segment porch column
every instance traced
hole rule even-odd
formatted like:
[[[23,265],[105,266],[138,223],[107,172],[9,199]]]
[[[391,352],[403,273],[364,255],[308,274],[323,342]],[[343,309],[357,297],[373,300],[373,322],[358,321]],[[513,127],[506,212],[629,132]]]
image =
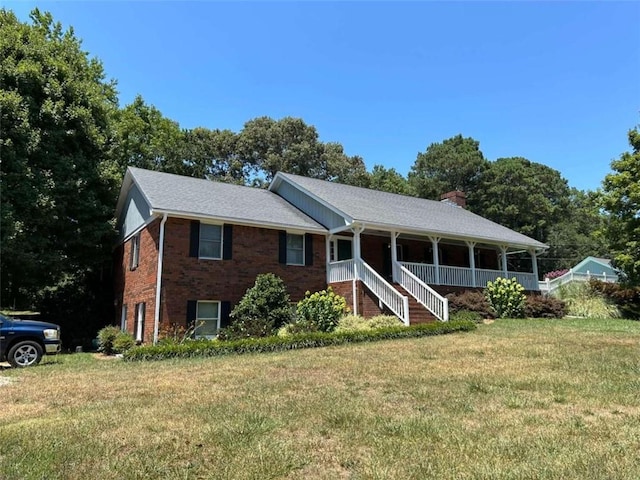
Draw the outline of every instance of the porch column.
[[[331,235],[326,236],[326,268],[327,284],[329,284],[331,279],[330,274],[330,268],[331,270],[330,264],[331,260],[330,255],[330,247],[333,236],[333,235],[329,234]]]
[[[438,246],[439,240],[440,242],[440,237],[429,237],[432,243],[433,257],[433,261],[435,272],[434,284],[440,285],[439,257]]]
[[[472,287],[476,287],[476,282],[475,261],[474,248],[476,244],[476,242],[468,241],[466,241],[469,251],[469,260],[472,278]]]
[[[507,250],[508,246],[502,245],[500,247],[501,255],[501,259],[503,276],[506,280],[508,274],[507,265]]]
[[[358,315],[357,283],[359,279],[359,264],[361,260],[361,238],[360,233],[364,230],[364,226],[355,226],[351,229],[354,235],[353,240],[354,273],[354,277],[352,286],[353,292],[353,314]]]
[[[397,238],[398,234],[392,230],[391,235],[391,256],[392,278],[392,282],[397,282],[396,266],[397,260]]]
[[[532,249],[528,252],[530,252],[532,263],[532,271],[534,275],[536,283],[536,286],[539,279],[538,275],[539,275],[537,263],[536,249]]]

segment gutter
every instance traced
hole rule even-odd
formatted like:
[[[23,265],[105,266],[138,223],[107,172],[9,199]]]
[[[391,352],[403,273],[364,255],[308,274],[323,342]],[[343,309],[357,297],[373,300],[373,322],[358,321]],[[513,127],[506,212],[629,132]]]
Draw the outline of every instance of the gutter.
[[[156,345],[158,341],[159,329],[161,294],[161,285],[163,261],[163,250],[164,244],[165,224],[168,217],[167,213],[164,213],[160,225],[160,231],[158,253],[157,273],[156,280],[156,295],[155,300],[154,323],[153,344]]]

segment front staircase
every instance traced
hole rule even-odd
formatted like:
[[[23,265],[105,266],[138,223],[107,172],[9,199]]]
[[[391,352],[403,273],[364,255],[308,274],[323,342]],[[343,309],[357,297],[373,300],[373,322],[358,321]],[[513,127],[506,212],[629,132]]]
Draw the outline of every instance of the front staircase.
[[[409,307],[409,324],[411,325],[435,322],[439,320],[425,307],[416,300],[410,293],[397,283],[393,283],[393,287],[402,295],[408,297]]]

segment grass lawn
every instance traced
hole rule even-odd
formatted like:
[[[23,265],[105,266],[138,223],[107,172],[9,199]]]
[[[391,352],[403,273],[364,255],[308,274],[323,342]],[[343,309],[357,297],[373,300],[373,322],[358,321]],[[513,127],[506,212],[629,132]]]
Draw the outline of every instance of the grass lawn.
[[[90,354],[61,355],[31,369],[0,371],[0,388],[0,477],[4,479],[193,479],[346,478],[369,479],[639,479],[640,469],[640,322],[617,320],[499,320],[470,333],[266,354],[142,363],[98,359]]]

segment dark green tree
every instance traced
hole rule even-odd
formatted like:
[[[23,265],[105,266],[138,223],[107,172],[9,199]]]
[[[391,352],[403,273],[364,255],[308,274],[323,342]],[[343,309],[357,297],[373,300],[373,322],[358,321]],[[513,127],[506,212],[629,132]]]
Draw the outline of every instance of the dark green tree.
[[[404,177],[393,168],[388,169],[381,165],[375,165],[370,175],[370,188],[381,191],[407,195],[411,195],[412,191],[406,178]]]
[[[627,276],[630,283],[635,284],[640,284],[640,132],[637,127],[629,131],[628,137],[632,152],[624,152],[619,159],[612,161],[611,166],[613,172],[607,175],[603,182],[603,206],[609,216],[607,226],[604,230],[614,256],[614,262]]]
[[[106,80],[101,62],[87,55],[71,28],[65,31],[49,14],[33,10],[30,24],[19,21],[11,11],[1,9],[0,14],[0,143],[2,162],[0,174],[1,206],[0,255],[2,306],[33,307],[40,292],[82,272],[99,269],[109,256],[113,232],[111,222],[116,189],[102,176],[110,132],[110,122],[117,105],[115,82]]]
[[[418,153],[416,160],[409,173],[408,180],[411,187],[417,196],[428,199],[439,200],[441,194],[456,190],[462,190],[467,196],[467,200],[471,203],[476,196],[478,183],[484,171],[488,167],[488,163],[479,148],[479,142],[470,137],[464,138],[461,134],[439,143],[432,143],[424,153]]]
[[[547,240],[551,227],[562,221],[570,201],[570,192],[567,182],[559,172],[547,166],[533,162],[521,157],[499,158],[490,164],[489,168],[483,172],[477,191],[469,205],[471,210],[489,219],[543,242]]]
[[[191,173],[183,161],[182,154],[184,135],[177,123],[163,116],[161,112],[153,106],[147,104],[139,94],[131,104],[118,111],[115,116],[114,129],[115,133],[110,154],[112,160],[116,165],[121,177],[129,166],[186,175]]]

